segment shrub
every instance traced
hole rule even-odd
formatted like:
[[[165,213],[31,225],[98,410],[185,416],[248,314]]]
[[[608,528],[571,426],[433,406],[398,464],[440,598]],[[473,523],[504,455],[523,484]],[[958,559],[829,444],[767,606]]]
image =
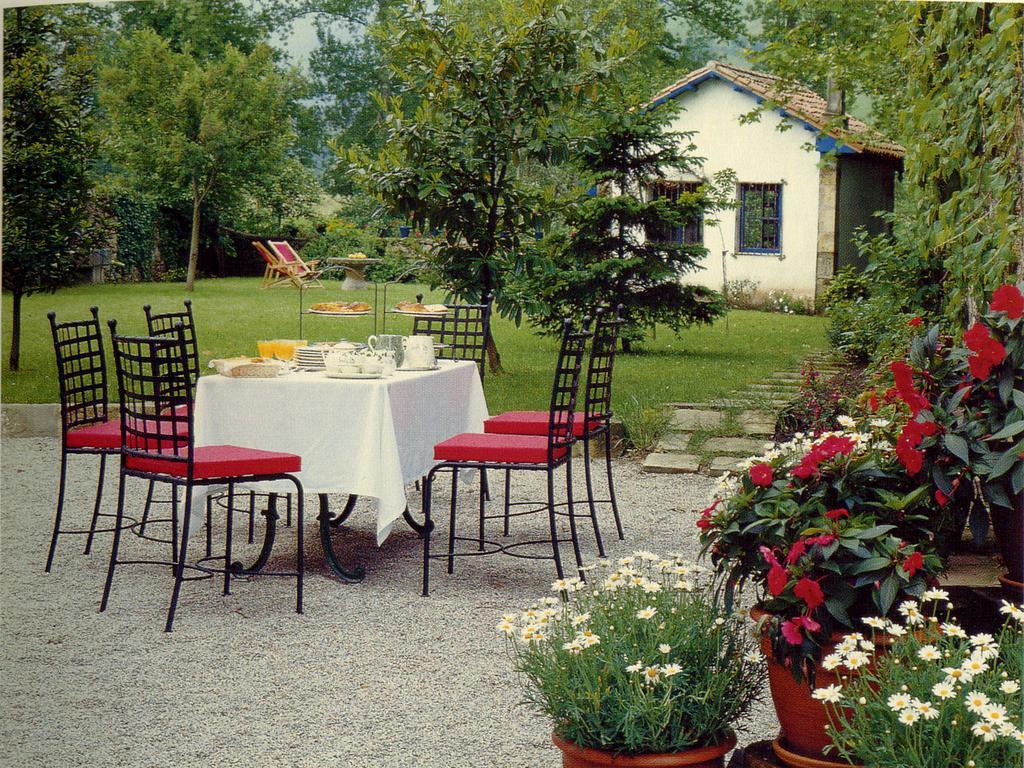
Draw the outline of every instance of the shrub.
[[[1021,675],[1024,653],[1023,610],[1004,601],[1002,611],[1009,616],[997,639],[985,634],[970,637],[946,615],[909,603],[904,606],[907,627],[896,626],[897,637],[884,654],[875,655],[873,644],[866,647],[863,636],[849,635],[844,642],[850,651],[838,654],[834,662],[850,670],[846,684],[816,690],[815,696],[829,703],[834,748],[841,756],[858,764],[873,766],[913,765],[917,768],[947,768],[954,766],[997,768],[1020,765],[1024,751],[1020,720],[1022,710]],[[865,665],[849,662],[849,652],[858,647],[872,662]],[[943,590],[931,590],[924,595],[934,607],[948,598]]]
[[[622,423],[626,447],[629,451],[646,452],[652,450],[666,431],[671,419],[671,413],[667,408],[652,397],[630,394],[616,412]]]
[[[928,516],[930,486],[908,477],[893,450],[895,428],[887,422],[863,422],[844,432],[823,434],[819,439],[796,439],[746,462],[747,469],[737,477],[726,477],[714,502],[702,512],[698,524],[703,549],[726,579],[727,597],[749,582],[756,588],[763,608],[774,617],[769,629],[775,659],[790,667],[796,679],[811,672],[831,634],[843,628],[852,629],[861,617],[877,613],[888,617],[901,599],[920,596],[943,566],[932,545],[933,533]]]
[[[742,309],[757,309],[760,303],[757,297],[757,293],[759,285],[757,281],[746,279],[739,279],[727,281],[725,294],[728,308]]]
[[[741,615],[731,614],[713,598],[712,584],[702,583],[699,569],[675,559],[661,559],[646,551],[618,560],[619,567],[610,573],[592,572],[590,585],[574,579],[556,581],[551,589],[560,596],[545,598],[521,614],[507,614],[497,628],[507,636],[507,650],[525,688],[525,703],[550,717],[556,734],[576,745],[629,754],[673,752],[697,746],[719,744],[729,737],[733,724],[748,711],[763,689],[764,666],[754,640]]]
[[[866,378],[862,370],[852,368],[826,378],[811,365],[807,363],[802,370],[803,379],[796,398],[782,410],[778,418],[775,440],[787,441],[797,433],[816,435],[826,431],[837,430],[840,426],[840,417],[851,411],[851,404],[864,389]]]

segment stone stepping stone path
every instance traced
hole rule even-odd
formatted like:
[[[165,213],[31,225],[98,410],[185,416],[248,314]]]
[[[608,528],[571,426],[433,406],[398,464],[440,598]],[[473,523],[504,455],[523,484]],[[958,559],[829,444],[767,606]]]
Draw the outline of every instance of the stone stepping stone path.
[[[651,473],[697,473],[719,475],[736,470],[743,459],[762,453],[774,434],[777,414],[796,397],[803,379],[800,368],[770,373],[763,381],[751,384],[723,399],[700,403],[682,402],[669,404],[673,411],[668,429],[653,452],[646,457],[642,470]],[[832,376],[843,369],[827,352],[809,356],[805,362],[824,376]]]

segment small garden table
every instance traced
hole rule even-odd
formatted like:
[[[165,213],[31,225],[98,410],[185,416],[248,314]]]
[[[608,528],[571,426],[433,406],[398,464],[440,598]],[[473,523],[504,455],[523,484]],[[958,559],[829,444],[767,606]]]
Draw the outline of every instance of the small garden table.
[[[378,263],[381,259],[375,258],[366,258],[358,259],[346,257],[342,258],[331,258],[327,260],[330,265],[340,267],[345,270],[346,275],[340,290],[350,291],[366,289],[369,285],[365,275],[365,270],[367,266]]]
[[[477,367],[473,361],[440,361],[437,371],[401,372],[384,379],[330,379],[322,372],[298,372],[272,379],[253,379],[204,376],[198,382],[194,427],[197,446],[231,444],[301,455],[302,471],[297,474],[307,492],[321,494],[320,529],[328,563],[343,580],[354,581],[361,579],[361,569],[349,570],[340,565],[330,545],[330,529],[348,517],[356,495],[377,499],[377,543],[382,543],[402,516],[415,528],[419,528],[407,511],[406,486],[424,476],[434,464],[433,445],[462,432],[481,432],[488,413]],[[339,518],[330,518],[326,503],[327,493],[350,493],[350,502]],[[268,493],[287,491],[280,483],[252,483],[245,488]],[[268,537],[272,540],[272,521],[268,518]],[[262,556],[269,553],[269,541]]]

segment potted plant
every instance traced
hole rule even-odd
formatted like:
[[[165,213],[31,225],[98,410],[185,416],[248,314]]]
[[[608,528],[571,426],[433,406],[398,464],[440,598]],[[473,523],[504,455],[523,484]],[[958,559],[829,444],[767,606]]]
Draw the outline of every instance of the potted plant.
[[[840,684],[817,689],[814,694],[826,703],[835,728],[831,729],[835,752],[850,760],[870,766],[905,766],[909,768],[1007,768],[1021,765],[1024,757],[1024,734],[1021,730],[1022,697],[1021,678],[1024,650],[1024,609],[1004,601],[1003,610],[1008,618],[997,638],[987,634],[968,636],[944,611],[945,594],[938,589],[927,596],[937,599],[928,606],[918,606],[916,616],[928,616],[923,624],[906,626],[884,655],[878,656],[863,635],[845,637],[839,663],[845,674]],[[869,665],[859,664],[859,657],[865,655],[873,660]],[[858,653],[857,662],[851,664],[851,654]]]
[[[823,755],[829,741],[825,706],[811,697],[814,684],[835,682],[828,660],[842,634],[859,628],[862,617],[895,615],[908,599],[920,597],[943,566],[933,547],[933,533],[927,516],[929,485],[911,481],[894,454],[894,427],[885,419],[860,422],[842,416],[845,431],[825,433],[813,439],[801,435],[748,462],[741,476],[724,478],[716,498],[697,521],[705,552],[725,578],[727,605],[734,591],[750,584],[760,600],[754,613],[762,625],[762,647],[768,657],[769,681],[783,736],[774,744],[777,755],[790,765],[835,765]]]
[[[662,559],[645,551],[619,560],[617,568],[594,572],[587,585],[576,579],[555,581],[554,594],[519,614],[507,614],[497,628],[507,637],[507,649],[525,689],[525,703],[551,718],[554,742],[562,751],[565,768],[600,766],[721,768],[724,756],[737,742],[732,728],[757,699],[763,685],[764,665],[743,616],[727,612],[697,569],[676,558]]]
[[[933,497],[941,510],[964,501],[973,502],[969,523],[975,539],[983,539],[991,521],[1008,574],[1000,580],[1019,594],[1024,588],[1024,383],[1024,296],[1019,286],[1006,284],[995,291],[985,313],[958,339],[943,338],[937,325],[913,339],[908,360],[891,363],[894,384],[882,398],[909,410],[897,441],[897,455],[910,475],[934,482]]]

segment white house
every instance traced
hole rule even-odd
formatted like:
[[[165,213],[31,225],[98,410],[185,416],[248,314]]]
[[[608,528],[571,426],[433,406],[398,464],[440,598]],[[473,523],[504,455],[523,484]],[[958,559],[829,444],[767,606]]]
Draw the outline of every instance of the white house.
[[[737,208],[716,213],[717,224],[701,223],[676,231],[675,237],[702,242],[709,252],[700,271],[687,276],[687,280],[721,290],[724,280],[755,280],[760,291],[782,290],[804,298],[817,298],[838,267],[862,265],[850,239],[856,227],[863,226],[873,234],[883,231],[887,224],[874,213],[892,209],[895,176],[902,168],[903,147],[884,139],[858,119],[842,115],[841,104],[830,110],[828,102],[810,90],[789,88],[783,93],[778,77],[713,61],[653,96],[651,107],[676,98],[683,106],[670,129],[692,133],[697,156],[704,158],[702,177],[727,169],[735,171]],[[700,180],[683,176],[648,190],[653,195],[670,195]],[[742,117],[766,101],[773,107],[762,112],[757,122],[743,121]],[[834,150],[834,161],[822,162],[822,156]]]

